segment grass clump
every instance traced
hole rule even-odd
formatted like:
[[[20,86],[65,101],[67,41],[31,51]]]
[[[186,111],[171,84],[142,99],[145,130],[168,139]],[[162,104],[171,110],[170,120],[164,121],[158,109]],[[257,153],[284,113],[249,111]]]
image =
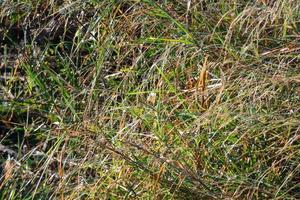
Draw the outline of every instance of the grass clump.
[[[300,181],[299,157],[300,86],[299,71],[300,5],[297,0],[273,1],[201,1],[197,3],[192,1],[154,1],[150,0],[132,1],[35,1],[1,2],[0,20],[1,68],[0,130],[2,174],[0,181],[0,195],[2,199],[219,199],[299,199]]]

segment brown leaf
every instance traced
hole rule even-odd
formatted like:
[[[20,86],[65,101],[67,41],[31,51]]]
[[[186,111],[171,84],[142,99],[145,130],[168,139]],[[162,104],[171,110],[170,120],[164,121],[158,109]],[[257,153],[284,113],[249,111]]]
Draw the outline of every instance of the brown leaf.
[[[4,167],[3,172],[4,170],[4,181],[1,183],[0,188],[1,189],[7,181],[9,181],[12,176],[13,172],[14,164],[12,160],[8,159],[9,160],[6,160],[3,167]]]
[[[198,78],[198,81],[196,87],[196,89],[198,92],[200,88],[201,100],[201,104],[203,108],[207,108],[205,95],[204,95],[206,87],[206,81],[208,77],[208,66],[207,64],[208,56],[206,56],[201,70],[200,74]]]
[[[9,179],[10,179],[10,178],[12,175],[14,165],[12,160],[8,160],[5,162],[4,169],[4,175],[5,181]]]

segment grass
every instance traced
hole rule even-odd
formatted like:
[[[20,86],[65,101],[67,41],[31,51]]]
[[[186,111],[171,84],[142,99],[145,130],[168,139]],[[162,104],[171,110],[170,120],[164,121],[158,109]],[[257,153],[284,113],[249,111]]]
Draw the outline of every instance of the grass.
[[[95,1],[4,1],[0,3],[1,82],[0,95],[0,158],[1,162],[0,199],[253,199],[299,199],[300,183],[300,123],[300,77],[299,52],[300,46],[300,5],[297,0],[271,1],[241,1],[231,0],[194,2],[190,1],[118,0]]]

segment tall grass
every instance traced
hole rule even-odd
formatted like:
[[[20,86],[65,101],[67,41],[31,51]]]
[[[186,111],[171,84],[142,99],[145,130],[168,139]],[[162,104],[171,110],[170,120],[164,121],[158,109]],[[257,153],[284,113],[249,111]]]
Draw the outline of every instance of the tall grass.
[[[300,5],[297,0],[269,1],[241,1],[233,0],[211,1],[156,1],[148,0],[116,1],[112,0],[100,1],[4,1],[0,5],[1,76],[9,77],[1,82],[0,120],[2,176],[0,180],[0,199],[232,199],[300,199],[300,145],[299,141],[300,109],[299,71]]]

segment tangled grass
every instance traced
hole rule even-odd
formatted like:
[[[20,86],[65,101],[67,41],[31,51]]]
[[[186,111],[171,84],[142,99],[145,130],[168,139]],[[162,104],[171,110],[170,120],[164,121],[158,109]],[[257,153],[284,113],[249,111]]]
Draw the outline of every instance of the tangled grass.
[[[300,199],[300,192],[300,64],[300,5],[298,0],[242,1],[233,0],[211,1],[169,0],[161,1],[148,0],[62,1],[13,1],[5,0],[0,3],[1,80],[0,129],[2,175],[0,181],[0,199],[253,199]]]

